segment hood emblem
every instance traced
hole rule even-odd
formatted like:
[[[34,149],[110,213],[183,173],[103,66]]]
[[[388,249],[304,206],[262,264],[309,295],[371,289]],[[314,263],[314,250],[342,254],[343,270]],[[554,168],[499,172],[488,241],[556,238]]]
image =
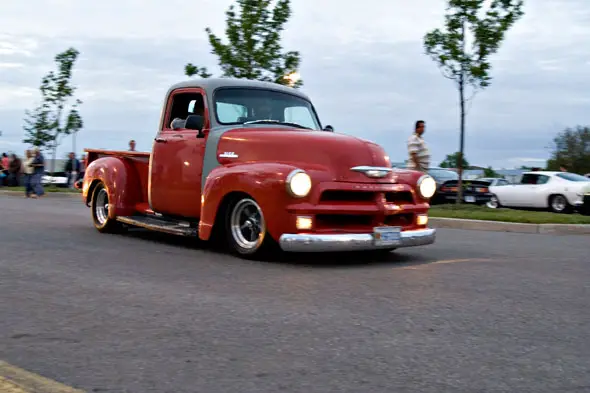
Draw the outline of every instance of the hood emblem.
[[[219,158],[238,158],[239,156],[234,152],[225,152],[221,154],[220,153]]]
[[[382,178],[386,176],[392,172],[392,168],[385,167],[363,166],[358,166],[350,168],[350,170],[362,173],[371,178]]]

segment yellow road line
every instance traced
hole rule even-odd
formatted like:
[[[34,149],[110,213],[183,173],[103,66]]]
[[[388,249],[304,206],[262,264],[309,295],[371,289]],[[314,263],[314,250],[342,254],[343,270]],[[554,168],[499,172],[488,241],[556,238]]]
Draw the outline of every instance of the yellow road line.
[[[0,393],[85,393],[84,391],[76,389],[22,369],[2,361],[0,361]]]
[[[403,268],[405,269],[412,270],[416,270],[422,268],[434,265],[447,264],[459,263],[468,262],[488,262],[493,261],[493,259],[487,258],[466,258],[464,259],[457,259],[441,260],[430,262],[426,262],[426,263],[414,266],[408,266]]]

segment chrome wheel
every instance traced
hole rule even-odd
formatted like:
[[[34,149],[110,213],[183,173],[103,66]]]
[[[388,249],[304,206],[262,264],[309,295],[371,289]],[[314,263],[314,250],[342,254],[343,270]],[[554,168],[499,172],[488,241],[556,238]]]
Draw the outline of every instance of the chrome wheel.
[[[567,207],[568,204],[564,196],[560,195],[557,195],[552,198],[551,205],[552,210],[556,212],[560,212],[564,211]]]
[[[96,197],[95,212],[96,219],[99,225],[104,225],[107,221],[108,217],[109,205],[108,196],[107,192],[105,188],[101,188],[98,192]]]
[[[234,206],[230,218],[230,227],[231,235],[237,246],[241,249],[243,253],[249,253],[254,252],[260,247],[263,242],[266,231],[265,221],[260,206],[252,199],[247,198],[239,200]]]
[[[486,205],[488,208],[496,209],[499,208],[499,202],[496,196],[492,196],[490,200],[490,201],[487,202]]]

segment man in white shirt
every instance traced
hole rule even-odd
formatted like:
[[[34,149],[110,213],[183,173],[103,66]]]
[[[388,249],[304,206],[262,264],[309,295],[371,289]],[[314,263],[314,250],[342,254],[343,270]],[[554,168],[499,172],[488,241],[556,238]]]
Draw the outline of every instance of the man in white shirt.
[[[408,147],[409,160],[408,161],[408,169],[419,170],[417,171],[427,172],[430,164],[430,152],[422,136],[425,130],[425,122],[419,119],[415,124],[415,131],[409,138],[407,143]]]

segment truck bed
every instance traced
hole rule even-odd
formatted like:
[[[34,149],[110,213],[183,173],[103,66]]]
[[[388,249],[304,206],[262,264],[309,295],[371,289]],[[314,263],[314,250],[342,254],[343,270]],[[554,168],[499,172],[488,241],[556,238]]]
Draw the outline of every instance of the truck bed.
[[[134,173],[129,173],[127,175],[136,176],[139,182],[141,189],[142,200],[137,203],[136,208],[138,212],[142,212],[149,211],[148,196],[147,189],[148,191],[149,164],[151,153],[149,152],[126,151],[95,149],[85,149],[87,156],[85,161],[86,167],[96,160],[101,158],[110,157],[117,157],[129,163]]]

